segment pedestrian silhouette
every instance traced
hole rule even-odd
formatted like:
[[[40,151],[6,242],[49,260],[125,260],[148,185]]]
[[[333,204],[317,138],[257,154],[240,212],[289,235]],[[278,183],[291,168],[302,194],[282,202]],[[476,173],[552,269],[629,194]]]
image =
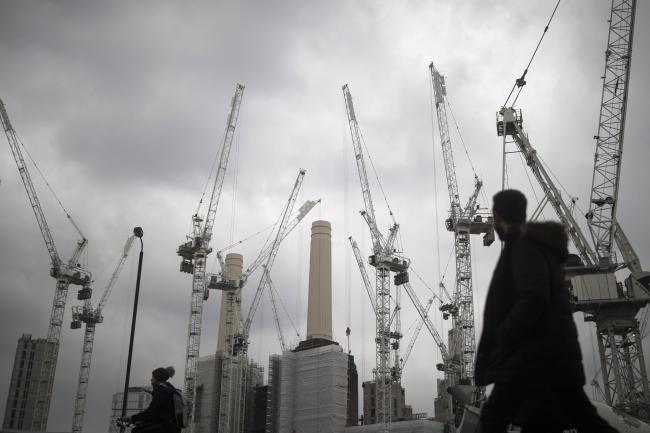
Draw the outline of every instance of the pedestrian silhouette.
[[[493,197],[494,228],[503,243],[503,247],[491,280],[486,299],[482,333],[478,347],[475,368],[475,382],[478,387],[494,383],[491,394],[481,408],[480,424],[482,433],[505,433],[507,426],[515,422],[522,427],[522,432],[560,433],[563,429],[574,428],[581,433],[616,433],[615,429],[600,417],[584,393],[585,376],[582,363],[582,357],[563,267],[568,255],[568,239],[564,226],[557,222],[526,223],[526,197],[518,190],[503,190]]]

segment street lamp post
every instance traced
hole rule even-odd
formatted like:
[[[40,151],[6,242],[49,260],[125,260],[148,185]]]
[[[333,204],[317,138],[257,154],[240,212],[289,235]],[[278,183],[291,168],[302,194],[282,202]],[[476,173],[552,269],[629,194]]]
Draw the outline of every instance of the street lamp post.
[[[143,257],[143,243],[142,241],[143,231],[141,227],[134,227],[133,234],[140,240],[141,246],[139,257],[137,276],[133,311],[130,336],[126,375],[124,388],[122,409],[121,418],[125,418],[127,406],[130,374],[134,337],[136,322],[140,283]],[[126,427],[123,423],[120,428],[120,432],[123,433]]]

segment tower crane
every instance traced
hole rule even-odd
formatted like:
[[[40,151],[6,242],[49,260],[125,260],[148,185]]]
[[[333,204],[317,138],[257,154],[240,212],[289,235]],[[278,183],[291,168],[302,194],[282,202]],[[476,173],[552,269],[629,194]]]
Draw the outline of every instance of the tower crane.
[[[400,331],[391,332],[391,300],[390,277],[391,272],[395,273],[395,286],[404,285],[408,280],[408,268],[411,262],[397,251],[394,246],[399,228],[395,221],[389,229],[389,235],[385,238],[378,228],[367,176],[362,148],[361,135],[355,112],[349,87],[346,83],[342,88],[345,102],[351,135],[364,203],[364,210],[360,212],[369,227],[373,246],[372,254],[369,258],[369,264],[375,268],[375,287],[376,349],[376,366],[373,372],[376,386],[376,419],[383,433],[390,431],[391,413],[391,368],[390,363],[391,347],[398,351],[401,335]],[[399,308],[395,308],[395,314],[399,314]]]
[[[210,244],[214,222],[225,175],[244,90],[244,85],[237,84],[234,96],[231,101],[230,111],[227,121],[223,142],[220,149],[219,161],[207,212],[205,219],[199,216],[198,212],[192,217],[193,233],[189,237],[189,241],[179,246],[177,252],[182,259],[179,271],[192,274],[192,288],[186,352],[186,361],[184,377],[184,394],[192,405],[195,399],[197,364],[199,356],[203,303],[209,293],[206,284],[206,260],[208,255],[212,250]]]
[[[136,235],[132,235],[127,238],[119,260],[105,288],[99,303],[96,308],[93,308],[89,299],[85,299],[83,306],[75,306],[72,310],[72,318],[71,329],[80,329],[82,321],[85,325],[82,354],[77,391],[73,415],[72,433],[81,433],[83,425],[83,421],[85,409],[87,390],[89,379],[93,347],[96,325],[103,322],[103,317],[102,313],[111,291],[119,276],[126,260]]]
[[[598,133],[594,137],[596,144],[589,210],[587,214],[587,222],[599,261],[605,263],[615,263],[613,252],[613,240],[616,230],[616,215],[627,103],[631,65],[636,0],[613,0],[609,22],[609,31],[607,47],[605,53],[605,62],[598,128]]]
[[[569,263],[567,268],[575,309],[585,313],[585,320],[595,322],[596,326],[604,392],[606,403],[645,421],[650,420],[650,395],[637,313],[650,302],[650,273],[642,270],[636,253],[616,218],[622,151],[636,2],[632,0],[613,0],[609,24],[609,36],[606,52],[600,115],[593,175],[590,208],[586,216],[595,250],[588,242],[541,163],[527,136],[524,132],[521,112],[511,107],[502,107],[497,114],[497,135],[502,136],[505,144],[508,136],[513,139],[561,220],[566,226],[573,244],[577,248],[579,257]],[[615,272],[626,267],[631,271],[624,284],[616,280]],[[620,263],[614,256],[613,240],[617,245],[623,259]]]
[[[446,86],[445,79],[431,62],[429,66],[434,91],[433,100],[437,116],[450,204],[450,216],[445,222],[446,229],[454,233],[454,242],[456,269],[454,295],[451,303],[445,304],[440,307],[444,317],[452,316],[452,330],[449,335],[450,356],[460,364],[459,379],[469,384],[473,383],[474,369],[475,336],[470,234],[484,234],[483,241],[486,246],[490,245],[494,239],[492,216],[482,216],[477,214],[476,203],[477,198],[483,182],[475,175],[475,189],[463,210],[460,200],[446,111]],[[456,383],[449,383],[449,387]]]
[[[567,264],[566,271],[570,281],[574,309],[586,313],[585,321],[593,321],[596,325],[606,403],[646,421],[650,419],[650,396],[639,325],[636,315],[640,309],[650,303],[650,272],[641,271],[635,254],[625,253],[623,262],[611,264],[600,261],[575,220],[567,211],[568,207],[546,171],[523,129],[521,112],[511,107],[499,110],[497,121],[497,131],[499,135],[510,136],[514,141],[565,227],[579,254]],[[640,269],[629,274],[624,284],[616,281],[615,271],[629,266],[625,258],[630,256],[636,259],[632,269]],[[625,236],[617,225],[615,229],[619,237]],[[627,247],[631,251],[630,242],[625,240]]]
[[[242,276],[239,281],[227,280],[223,278],[215,286],[219,289],[225,291],[227,304],[225,322],[230,325],[225,334],[226,350],[222,360],[222,367],[219,412],[218,431],[222,432],[235,433],[242,427],[233,414],[239,414],[242,419],[244,407],[234,406],[238,404],[235,397],[240,390],[235,388],[240,381],[236,375],[240,374],[233,366],[233,360],[237,358],[237,363],[241,366],[246,359],[251,324],[265,288],[269,287],[274,315],[283,352],[287,348],[280,327],[274,293],[271,288],[271,282],[270,272],[281,243],[288,234],[320,200],[316,201],[308,201],[303,204],[294,219],[290,220],[293,209],[305,175],[306,170],[300,169],[289,198],[282,211],[273,240],[268,246],[263,247],[262,251],[258,257]],[[251,306],[247,316],[240,328],[235,322],[234,315],[236,291],[241,288],[250,275],[261,263],[263,272]]]
[[[445,343],[428,316],[428,308],[424,307],[410,284],[408,270],[411,262],[395,249],[394,244],[400,226],[393,221],[387,237],[382,236],[377,227],[365,167],[361,144],[361,136],[349,89],[345,84],[343,90],[355,154],[364,200],[365,208],[361,213],[369,226],[373,243],[373,254],[369,258],[369,264],[376,268],[375,305],[376,325],[377,329],[376,344],[377,367],[374,371],[376,384],[376,405],[377,421],[382,424],[382,431],[390,431],[390,392],[391,376],[400,376],[400,362],[394,368],[389,367],[391,339],[398,343],[402,334],[390,331],[390,324],[393,320],[390,315],[390,272],[395,272],[394,283],[397,287],[403,286],[408,296],[434,340],[440,351],[442,362],[436,365],[437,369],[444,372],[446,382],[451,383],[451,377],[459,377],[460,363],[453,360]],[[355,241],[350,240],[363,277],[366,271]],[[364,284],[370,296],[373,292],[368,279],[364,277]],[[400,313],[397,307],[393,315]]]
[[[47,342],[41,366],[37,373],[39,377],[37,391],[34,401],[32,424],[24,427],[34,431],[42,431],[46,429],[60,342],[61,327],[66,305],[68,288],[70,284],[81,286],[78,296],[80,300],[89,299],[92,292],[90,286],[92,276],[89,271],[78,263],[88,241],[67,211],[66,216],[81,237],[70,259],[65,263],[60,257],[28,170],[20,146],[20,141],[9,119],[4,103],[0,99],[0,119],[19,171],[23,183],[51,260],[50,275],[56,279],[56,288],[50,316],[47,338]]]

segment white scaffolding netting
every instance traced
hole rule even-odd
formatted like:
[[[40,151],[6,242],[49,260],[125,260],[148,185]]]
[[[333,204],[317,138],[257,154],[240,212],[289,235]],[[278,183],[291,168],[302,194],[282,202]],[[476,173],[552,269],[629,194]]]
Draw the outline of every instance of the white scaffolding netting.
[[[327,345],[297,352],[287,352],[281,356],[279,432],[286,432],[296,431],[302,433],[341,433],[345,426],[347,413],[348,357],[338,345]]]

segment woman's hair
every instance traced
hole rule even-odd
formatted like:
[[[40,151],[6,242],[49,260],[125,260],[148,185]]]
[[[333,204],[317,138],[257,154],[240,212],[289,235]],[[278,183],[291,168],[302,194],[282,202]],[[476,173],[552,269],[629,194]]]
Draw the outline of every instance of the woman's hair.
[[[173,366],[169,366],[164,369],[167,371],[169,378],[173,377],[175,374],[175,370]]]
[[[152,371],[152,377],[158,381],[160,382],[164,382],[169,379],[170,376],[168,370],[164,368],[160,367]]]

